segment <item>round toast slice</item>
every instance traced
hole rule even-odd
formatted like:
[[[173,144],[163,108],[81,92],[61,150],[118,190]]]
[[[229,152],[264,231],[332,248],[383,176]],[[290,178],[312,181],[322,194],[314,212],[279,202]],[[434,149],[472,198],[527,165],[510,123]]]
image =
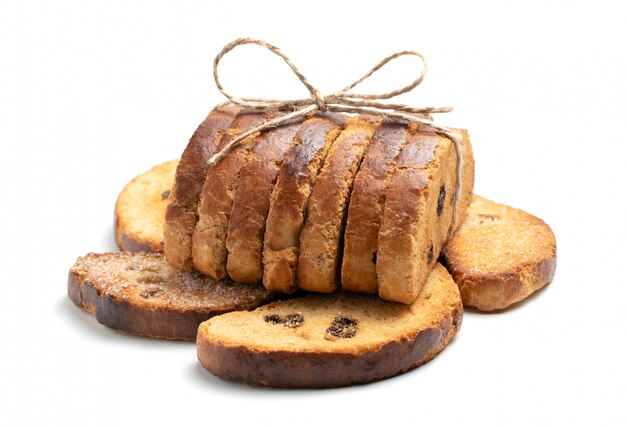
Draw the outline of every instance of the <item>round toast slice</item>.
[[[163,230],[165,218],[165,211],[169,201],[169,197],[179,160],[173,160],[158,165],[138,176],[126,185],[119,195],[115,205],[114,216],[114,226],[117,245],[122,249],[129,251],[163,251]]]
[[[449,343],[461,326],[463,310],[458,289],[445,268],[437,263],[419,297],[410,305],[384,301],[373,295],[347,293],[342,291],[328,295],[310,295],[285,301],[278,301],[249,312],[241,311],[214,317],[200,325],[196,342],[199,361],[204,367],[215,375],[226,379],[275,387],[321,388],[366,383],[393,376],[425,363],[435,357]]]
[[[95,315],[98,322],[108,327],[135,335],[169,339],[194,340],[200,323],[214,316],[235,310],[249,310],[274,300],[274,295],[260,286],[242,285],[228,280],[219,282],[198,273],[178,270],[168,265],[162,253],[139,253],[119,252],[97,254],[91,253],[79,258],[70,270],[68,280],[68,293],[71,300],[78,306]]]
[[[556,266],[556,241],[553,231],[544,221],[524,211],[494,202],[475,195],[467,211],[467,216],[459,229],[444,250],[442,259],[448,268],[459,288],[465,305],[484,311],[491,311],[504,309],[526,298],[547,284],[552,280]]]

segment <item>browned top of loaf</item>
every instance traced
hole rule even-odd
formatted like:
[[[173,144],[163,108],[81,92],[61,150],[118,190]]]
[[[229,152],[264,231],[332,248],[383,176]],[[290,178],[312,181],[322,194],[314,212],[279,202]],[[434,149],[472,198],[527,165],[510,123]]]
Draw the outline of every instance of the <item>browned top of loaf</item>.
[[[469,207],[466,218],[444,251],[447,265],[452,270],[477,278],[502,278],[519,273],[526,266],[536,265],[545,260],[553,260],[556,256],[556,241],[551,228],[542,220],[522,210],[503,205],[475,195]]]
[[[342,252],[342,239],[345,226],[346,210],[352,189],[355,175],[361,162],[364,151],[382,118],[357,116],[346,119],[345,126],[331,147],[313,187],[307,206],[306,220],[300,238],[300,251],[297,270],[297,285],[302,289],[328,293],[334,291],[338,283],[338,266]]]
[[[201,324],[198,333],[205,340],[228,347],[245,347],[256,353],[283,351],[293,353],[349,354],[356,356],[375,352],[388,343],[412,340],[418,332],[430,328],[438,328],[438,323],[460,307],[459,291],[445,268],[437,264],[418,299],[411,305],[382,301],[377,296],[340,292],[330,295],[311,294],[301,298],[271,303],[251,311],[233,312],[213,318]],[[343,338],[326,333],[336,317],[345,317],[356,321],[356,334],[349,338]],[[283,319],[292,313],[303,316],[303,321],[298,327],[290,327],[284,324],[271,322],[275,315]]]
[[[108,295],[117,300],[123,300],[139,306],[157,309],[164,309],[175,312],[190,311],[208,312],[248,308],[270,299],[272,294],[260,286],[242,285],[229,280],[217,281],[195,272],[180,271],[167,265],[163,253],[120,253],[89,254],[78,258],[70,273],[76,276],[79,282],[85,282],[97,289],[99,293]]]

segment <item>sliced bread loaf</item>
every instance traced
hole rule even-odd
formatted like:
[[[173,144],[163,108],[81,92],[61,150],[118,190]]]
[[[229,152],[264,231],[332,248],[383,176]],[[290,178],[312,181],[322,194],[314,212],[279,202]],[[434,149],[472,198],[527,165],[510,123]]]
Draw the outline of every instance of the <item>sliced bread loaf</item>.
[[[345,126],[330,149],[323,166],[316,180],[307,205],[306,217],[300,237],[296,281],[298,287],[305,290],[327,293],[331,293],[337,288],[339,281],[338,276],[343,248],[343,240],[348,202],[353,188],[354,178],[361,163],[365,150],[383,117],[369,117],[357,116],[346,119]]]
[[[226,241],[229,220],[235,195],[240,169],[250,160],[250,149],[254,145],[259,133],[250,136],[241,142],[223,159],[217,164],[207,168],[198,208],[198,218],[192,238],[192,251],[193,265],[195,269],[218,280],[224,278],[227,273],[226,269],[227,255]],[[271,113],[266,114],[242,111],[236,117],[232,123],[228,133],[223,136],[218,148],[219,151],[239,134],[258,126],[271,117]]]
[[[203,187],[207,162],[215,152],[224,132],[228,129],[239,110],[236,106],[226,105],[211,112],[194,133],[183,153],[177,168],[175,180],[171,191],[170,200],[166,213],[164,231],[164,250],[168,263],[177,268],[187,270],[192,270],[192,236],[197,220],[197,212],[201,189]]]
[[[556,267],[556,243],[554,234],[549,226],[540,219],[524,211],[500,204],[475,195],[467,211],[467,217],[446,247],[443,253],[443,259],[459,288],[465,305],[475,307],[483,311],[501,310],[524,299],[551,281]]]
[[[278,175],[270,200],[270,206],[266,223],[263,252],[263,284],[269,290],[286,293],[296,291],[296,268],[301,230],[304,224],[307,205],[311,191],[328,152],[342,127],[337,123],[342,121],[341,116],[315,116],[306,120],[296,134],[294,143],[286,154]]]
[[[260,283],[263,277],[262,254],[265,225],[270,203],[271,194],[285,153],[291,147],[296,133],[302,122],[297,122],[276,128],[262,134],[258,139],[252,150],[252,160],[243,167],[240,172],[238,185],[233,204],[229,222],[226,244],[228,251],[227,268],[229,276],[234,280],[244,283]]]
[[[436,265],[419,297],[410,305],[382,301],[377,296],[339,292],[329,295],[312,295],[269,304],[250,312],[234,312],[212,318],[199,326],[197,342],[198,359],[204,367],[216,375],[227,379],[276,387],[333,387],[370,382],[396,375],[431,360],[448,344],[460,327],[463,313],[459,292],[451,277],[441,265]]]
[[[434,134],[420,132],[414,135],[403,149],[398,159],[390,182],[388,186],[378,239],[376,266],[379,296],[386,300],[410,304],[416,299],[452,231],[454,189],[457,181],[457,156],[453,143],[447,138]],[[471,197],[474,178],[474,164],[468,137],[464,132],[463,137],[462,187],[459,194],[458,221],[462,221]]]
[[[158,165],[137,177],[127,184],[119,195],[115,205],[114,216],[115,237],[119,247],[128,251],[163,251],[163,232],[165,211],[169,201],[170,190],[173,183],[178,160],[173,160]]]
[[[178,270],[169,266],[162,253],[136,253],[120,252],[96,254],[91,253],[79,258],[69,272],[68,293],[71,300],[78,306],[95,315],[96,319],[105,326],[131,334],[159,338],[189,340],[195,340],[198,325],[213,316],[236,310],[249,310],[273,300],[275,296],[260,286],[241,285],[228,280],[218,282],[198,273]]]

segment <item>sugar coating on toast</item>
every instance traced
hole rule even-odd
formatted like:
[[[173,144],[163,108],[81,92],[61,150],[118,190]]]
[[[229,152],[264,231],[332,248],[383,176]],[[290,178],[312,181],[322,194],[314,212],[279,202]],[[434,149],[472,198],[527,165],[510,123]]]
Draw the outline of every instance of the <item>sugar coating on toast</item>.
[[[486,311],[503,309],[525,298],[551,281],[556,267],[556,242],[554,234],[549,226],[540,219],[524,211],[494,202],[475,195],[468,209],[466,218],[443,252],[443,259],[459,287],[465,304]]]
[[[127,184],[118,197],[115,207],[115,228],[116,242],[121,249],[129,251],[163,251],[163,230],[165,210],[169,201],[170,192],[179,160],[173,160],[158,165],[137,177]]]
[[[173,311],[219,311],[251,308],[269,300],[273,295],[261,286],[242,285],[229,280],[216,281],[199,273],[179,270],[167,265],[163,253],[91,253],[79,258],[69,272],[78,282],[85,283],[98,290],[99,295],[107,295],[118,301],[124,301],[136,305],[153,309],[164,308]]]

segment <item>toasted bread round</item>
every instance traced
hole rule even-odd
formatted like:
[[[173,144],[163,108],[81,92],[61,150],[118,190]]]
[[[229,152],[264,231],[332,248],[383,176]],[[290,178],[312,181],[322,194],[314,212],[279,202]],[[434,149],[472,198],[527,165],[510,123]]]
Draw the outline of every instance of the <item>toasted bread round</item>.
[[[484,311],[500,310],[524,299],[550,282],[554,274],[556,263],[556,240],[551,228],[540,219],[524,211],[490,201],[479,196],[474,196],[467,213],[467,217],[444,251],[442,258],[459,287],[465,305]]]
[[[178,160],[173,160],[158,165],[146,172],[135,178],[124,187],[117,200],[114,213],[116,242],[122,250],[131,251],[163,251],[163,230],[165,211],[169,201],[169,195],[173,183]]]
[[[273,300],[275,296],[260,286],[243,285],[229,281],[217,282],[196,272],[181,271],[168,266],[162,253],[121,252],[96,254],[91,253],[79,258],[69,272],[68,293],[71,300],[78,306],[93,314],[100,323],[111,328],[135,335],[170,339],[195,340],[198,325],[213,316],[236,310],[249,310]]]
[[[326,295],[313,295],[272,303],[250,312],[235,312],[215,317],[200,325],[196,342],[199,360],[206,369],[223,378],[255,384],[278,387],[323,388],[371,382],[393,376],[425,363],[436,356],[450,341],[460,327],[463,313],[459,292],[452,279],[443,266],[437,264],[417,300],[411,305],[383,301],[376,296],[343,292]]]

